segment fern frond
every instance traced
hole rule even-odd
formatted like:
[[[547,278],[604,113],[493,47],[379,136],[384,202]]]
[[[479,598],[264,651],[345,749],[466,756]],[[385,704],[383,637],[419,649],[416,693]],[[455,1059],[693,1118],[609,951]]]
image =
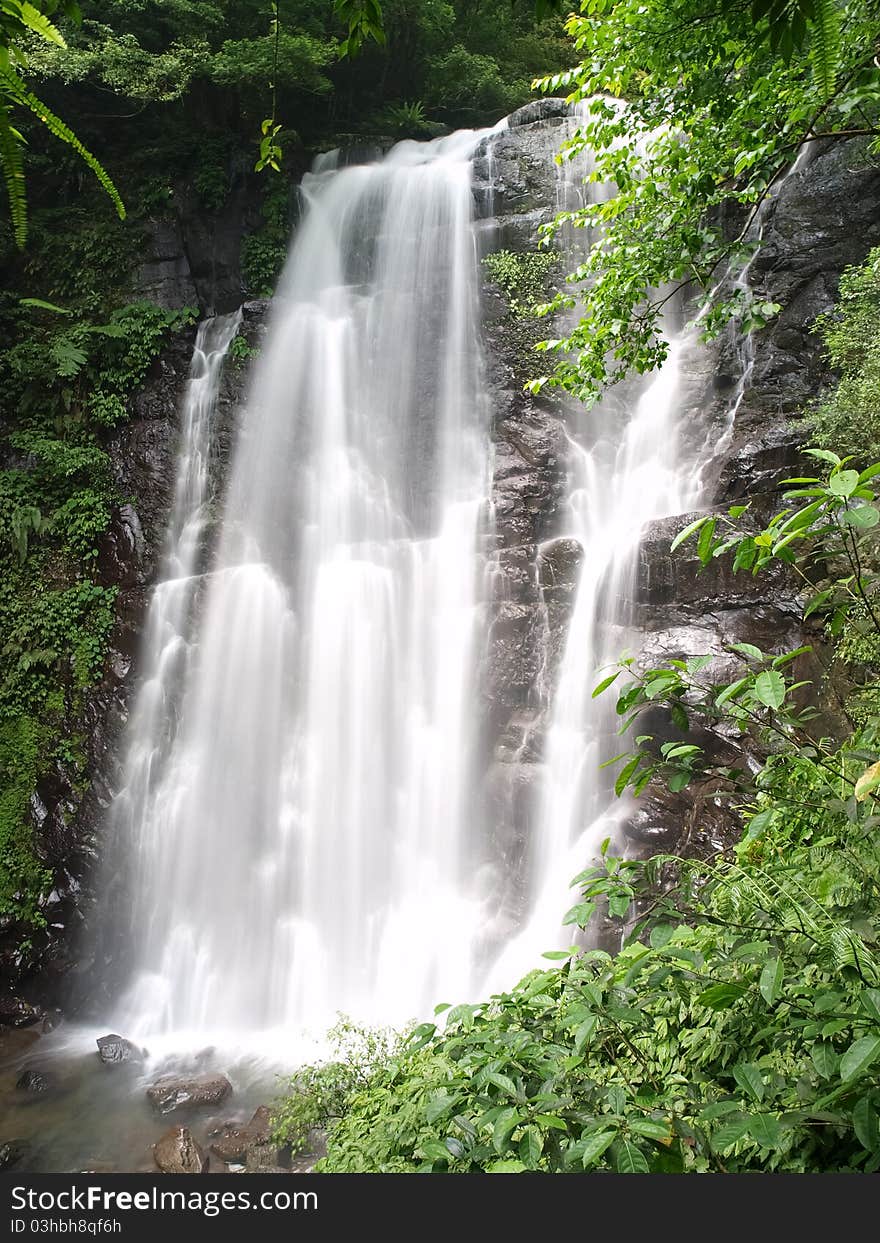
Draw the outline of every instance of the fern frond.
[[[27,0],[23,1],[20,10],[20,19],[26,27],[46,40],[62,48],[66,48],[67,44],[60,32],[48,18],[48,17]]]
[[[98,160],[84,145],[74,133],[39,99],[28,90],[18,76],[10,70],[0,71],[0,84],[16,102],[28,108],[49,130],[52,134],[73,149],[91,170],[114,204],[119,218],[124,220],[126,213],[124,205],[117,189],[109,175]]]
[[[813,18],[809,21],[810,39],[810,57],[814,82],[823,100],[829,99],[833,93],[840,62],[840,20],[838,6],[835,0],[813,0]]]
[[[11,125],[5,106],[0,101],[0,162],[6,187],[15,243],[20,249],[24,246],[27,234],[27,207],[24,172],[20,137]]]

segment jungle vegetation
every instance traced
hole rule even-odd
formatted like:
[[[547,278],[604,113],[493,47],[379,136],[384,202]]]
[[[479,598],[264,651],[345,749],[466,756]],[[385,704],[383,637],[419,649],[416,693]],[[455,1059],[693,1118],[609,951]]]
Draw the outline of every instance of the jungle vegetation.
[[[540,313],[577,308],[580,321],[564,338],[544,341],[546,372],[532,386],[561,385],[589,402],[620,377],[664,360],[663,289],[686,287],[704,333],[758,331],[777,310],[723,277],[749,261],[758,211],[803,143],[854,140],[866,161],[876,158],[880,96],[878,0],[586,0],[561,29],[559,5],[512,0],[84,0],[83,4],[0,0],[0,151],[6,195],[0,232],[0,792],[0,919],[23,953],[40,930],[48,870],[35,845],[29,802],[41,779],[61,766],[71,781],[86,781],[84,705],[100,678],[114,616],[114,589],[102,584],[99,552],[118,495],[106,449],[159,350],[191,322],[196,309],[170,311],[133,297],[131,277],[148,223],[174,214],[185,187],[207,218],[221,213],[234,187],[260,176],[264,221],[244,244],[249,293],[269,293],[290,226],[288,183],[313,152],[352,138],[430,136],[443,128],[489,122],[528,99],[533,77],[547,91],[592,101],[571,149],[594,147],[596,180],[615,184],[609,198],[563,222],[592,231],[593,248]],[[639,793],[652,783],[715,785],[741,823],[742,840],[709,859],[618,860],[609,851],[575,880],[572,931],[603,915],[619,928],[621,951],[559,951],[509,991],[477,1005],[452,1006],[407,1034],[340,1030],[337,1059],[302,1071],[275,1112],[278,1138],[303,1147],[316,1126],[330,1131],[325,1170],[478,1171],[872,1171],[880,1168],[880,854],[878,503],[878,255],[844,277],[836,309],[817,324],[838,380],[806,414],[811,454],[768,521],[741,507],[704,517],[680,534],[678,554],[758,575],[779,564],[803,586],[803,609],[829,673],[843,670],[849,687],[829,732],[799,683],[803,653],[739,647],[740,677],[718,683],[704,654],[649,670],[628,661],[597,676],[597,693],[617,696],[622,738],[617,790]],[[751,763],[719,769],[689,737],[695,723],[722,724],[740,738]],[[638,721],[647,708],[667,713],[672,741],[643,736]]]

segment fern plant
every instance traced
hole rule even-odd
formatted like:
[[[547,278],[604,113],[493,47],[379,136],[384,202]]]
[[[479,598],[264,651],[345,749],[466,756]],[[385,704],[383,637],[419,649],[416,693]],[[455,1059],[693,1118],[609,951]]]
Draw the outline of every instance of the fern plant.
[[[27,205],[22,152],[25,138],[11,120],[12,109],[18,107],[29,111],[57,138],[73,150],[93,173],[112,201],[120,218],[125,219],[124,204],[110,176],[92,152],[88,150],[71,129],[28,89],[19,73],[28,65],[21,43],[25,38],[33,35],[62,48],[66,47],[65,39],[49,18],[59,7],[57,0],[44,0],[39,6],[24,0],[0,0],[0,163],[6,188],[14,237],[17,245],[23,247],[27,237]],[[72,0],[63,0],[61,8],[70,17],[79,18],[78,5]]]
[[[786,60],[809,39],[809,49],[815,87],[824,99],[829,99],[833,93],[840,60],[840,16],[837,0],[753,0],[752,17],[759,26],[766,20],[766,30],[772,51],[781,53]]]

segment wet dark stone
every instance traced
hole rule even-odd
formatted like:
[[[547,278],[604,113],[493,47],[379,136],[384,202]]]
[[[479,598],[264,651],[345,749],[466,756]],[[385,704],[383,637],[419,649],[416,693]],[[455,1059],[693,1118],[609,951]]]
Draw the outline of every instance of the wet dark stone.
[[[171,1128],[154,1144],[152,1149],[155,1162],[161,1172],[168,1174],[201,1174],[207,1172],[208,1158],[204,1151],[194,1138],[188,1128],[180,1126]]]
[[[10,1141],[0,1142],[0,1171],[4,1171],[12,1168],[21,1161],[25,1154],[26,1146],[18,1140],[12,1140]]]
[[[216,1074],[202,1074],[189,1076],[166,1076],[158,1080],[148,1088],[146,1094],[150,1103],[159,1113],[166,1114],[185,1108],[200,1108],[220,1105],[232,1092],[232,1085],[225,1076]]]
[[[35,1095],[43,1095],[56,1091],[59,1085],[56,1077],[52,1072],[31,1068],[22,1073],[16,1082],[16,1089]]]
[[[265,1147],[270,1144],[271,1125],[269,1108],[261,1105],[256,1111],[247,1125],[232,1122],[226,1123],[209,1134],[211,1151],[227,1163],[244,1163],[252,1149]],[[277,1150],[271,1164],[278,1165]]]
[[[139,1048],[130,1041],[116,1034],[110,1034],[97,1039],[98,1055],[102,1063],[106,1065],[116,1065],[128,1062],[143,1062],[146,1051]]]

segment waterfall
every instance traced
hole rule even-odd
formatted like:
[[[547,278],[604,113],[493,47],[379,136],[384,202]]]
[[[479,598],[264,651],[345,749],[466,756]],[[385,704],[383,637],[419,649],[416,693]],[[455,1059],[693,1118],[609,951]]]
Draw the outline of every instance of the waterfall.
[[[402,143],[379,163],[341,168],[326,160],[303,183],[305,213],[280,284],[268,339],[242,412],[216,552],[199,584],[197,640],[182,662],[173,653],[181,628],[158,617],[146,645],[149,674],[134,716],[125,788],[117,801],[136,856],[126,939],[135,959],[117,1022],[137,1035],[240,1035],[330,1025],[339,1010],[363,1019],[402,1022],[473,990],[484,897],[480,892],[480,827],[475,810],[476,698],[482,587],[481,539],[486,535],[491,458],[481,355],[470,155],[483,134],[463,133],[430,144]],[[192,572],[187,525],[175,511],[170,545],[180,565],[156,592],[155,612],[178,578]],[[179,693],[168,745],[163,671],[174,662]],[[190,487],[185,502],[196,516],[204,492]]]
[[[564,426],[567,457],[564,503],[554,540],[574,541],[581,553],[574,603],[557,668],[544,671],[543,770],[533,799],[530,891],[520,930],[491,970],[491,986],[502,988],[538,962],[541,951],[572,943],[574,933],[561,927],[562,916],[575,900],[571,879],[597,858],[603,838],[614,838],[630,804],[613,793],[616,772],[601,765],[628,746],[619,736],[613,689],[597,699],[592,694],[604,667],[638,651],[640,637],[634,623],[637,557],[643,530],[650,521],[687,511],[700,501],[699,467],[703,454],[685,449],[680,395],[681,359],[697,344],[694,330],[683,325],[681,305],[672,299],[663,318],[670,349],[663,366],[649,377],[633,377],[611,390],[590,410],[574,399],[561,399],[556,410]],[[610,186],[587,180],[594,166],[588,149],[556,166],[556,209],[572,211],[609,197]],[[586,255],[585,231],[568,226],[556,235],[565,272],[573,271]],[[573,135],[590,105],[577,104],[548,153],[548,176],[560,141]]]
[[[542,757],[531,813],[524,901],[513,936],[496,931],[505,880],[503,837],[482,821],[490,739],[482,696],[492,549],[491,403],[483,366],[472,157],[483,140],[491,186],[496,130],[460,133],[429,143],[403,142],[376,163],[347,164],[339,151],[320,158],[302,184],[303,211],[239,423],[225,496],[214,498],[207,462],[221,361],[238,327],[237,316],[211,321],[201,327],[184,412],[179,475],[162,576],[151,603],[144,652],[145,679],[132,714],[123,786],[111,814],[128,859],[129,900],[118,935],[128,949],[128,977],[113,1016],[121,1030],[149,1040],[258,1042],[289,1051],[292,1030],[324,1031],[341,1011],[362,1021],[400,1023],[430,1014],[435,1002],[477,998],[535,965],[542,951],[568,942],[560,918],[573,899],[568,885],[627,815],[602,762],[621,749],[613,694],[592,698],[601,667],[639,646],[635,614],[637,552],[645,525],[701,504],[711,440],[683,428],[682,363],[696,344],[674,299],[664,325],[671,347],[661,370],[618,386],[591,411],[564,398],[546,416],[564,425],[565,494],[553,537],[580,548],[579,580],[558,659],[551,658],[549,630],[537,694],[545,709],[529,748]],[[540,134],[561,210],[607,195],[608,188],[587,181],[589,154],[555,165],[559,128]],[[558,238],[566,271],[583,258],[584,231],[568,228]],[[730,422],[748,385],[754,358],[744,354]],[[210,552],[203,535],[210,507],[222,515]]]

